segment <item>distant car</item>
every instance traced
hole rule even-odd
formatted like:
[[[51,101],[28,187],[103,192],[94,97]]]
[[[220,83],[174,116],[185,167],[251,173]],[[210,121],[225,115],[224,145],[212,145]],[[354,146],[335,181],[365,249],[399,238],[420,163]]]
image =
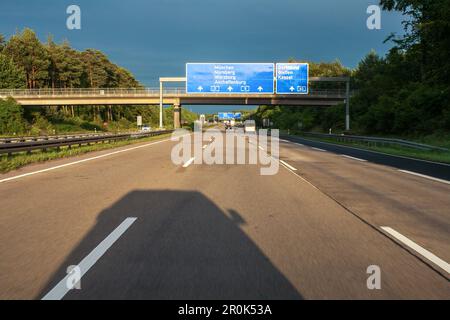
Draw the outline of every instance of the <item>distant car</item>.
[[[245,133],[256,133],[256,124],[254,120],[246,120],[244,123],[244,129]]]
[[[143,125],[141,129],[142,132],[147,132],[151,131],[151,127],[147,125]]]

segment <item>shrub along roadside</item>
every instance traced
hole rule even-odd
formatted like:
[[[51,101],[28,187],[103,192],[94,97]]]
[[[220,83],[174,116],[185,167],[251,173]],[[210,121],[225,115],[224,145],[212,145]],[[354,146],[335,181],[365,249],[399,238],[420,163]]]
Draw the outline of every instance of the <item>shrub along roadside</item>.
[[[23,107],[15,102],[12,98],[9,98],[5,100],[0,99],[0,134],[5,133],[11,133],[20,134],[24,133],[26,129],[25,120],[23,116],[24,112]]]

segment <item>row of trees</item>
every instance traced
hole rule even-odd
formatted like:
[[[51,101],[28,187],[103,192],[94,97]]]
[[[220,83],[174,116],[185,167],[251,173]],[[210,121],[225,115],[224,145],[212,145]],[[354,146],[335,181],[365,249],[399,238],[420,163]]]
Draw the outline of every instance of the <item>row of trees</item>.
[[[359,64],[355,70],[345,69],[340,63],[330,64],[311,64],[311,76],[326,76],[351,75],[352,86],[357,92],[351,101],[352,132],[368,134],[410,135],[421,135],[450,132],[450,2],[446,0],[381,0],[380,3],[384,10],[397,10],[402,12],[405,17],[404,25],[405,33],[401,36],[391,34],[385,41],[393,41],[393,47],[384,58],[371,51]],[[343,131],[345,127],[344,106],[340,105],[332,108],[296,108],[279,106],[273,108],[261,106],[254,116],[258,119],[269,118],[279,127],[284,129],[319,130],[328,131],[330,127],[335,131]]]
[[[60,44],[55,43],[52,36],[48,37],[47,43],[41,43],[34,32],[30,29],[25,29],[20,33],[14,34],[6,43],[3,36],[0,36],[0,48],[2,79],[0,83],[0,88],[18,88],[18,82],[23,82],[19,87],[25,87],[30,89],[43,88],[84,88],[93,87],[97,88],[108,87],[140,87],[139,83],[129,71],[116,65],[109,60],[106,55],[97,50],[91,49],[80,51],[74,50],[66,40]],[[13,63],[17,68],[13,71],[9,67]],[[10,79],[4,78],[6,73]]]
[[[0,33],[0,89],[25,88],[31,89],[46,88],[136,88],[142,86],[129,71],[111,62],[105,54],[98,50],[90,49],[79,51],[73,49],[67,41],[57,44],[50,35],[46,43],[42,43],[31,29],[26,29],[10,37],[7,41]],[[43,133],[61,128],[71,129],[124,129],[135,125],[136,115],[142,115],[144,122],[154,126],[159,122],[159,107],[139,106],[96,106],[86,107],[68,106],[41,108],[22,108],[11,101],[2,101],[0,108],[0,134]],[[167,116],[165,122],[170,126],[172,118],[166,110]],[[192,115],[185,114],[189,119]]]

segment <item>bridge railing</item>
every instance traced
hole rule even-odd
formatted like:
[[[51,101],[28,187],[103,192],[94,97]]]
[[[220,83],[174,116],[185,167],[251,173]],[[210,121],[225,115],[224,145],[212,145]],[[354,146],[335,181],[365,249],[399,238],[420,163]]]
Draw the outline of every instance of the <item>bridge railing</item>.
[[[42,89],[4,89],[0,90],[0,96],[25,97],[35,97],[80,96],[136,96],[159,95],[160,93],[159,88],[58,88],[52,89],[44,88]],[[165,94],[181,94],[185,93],[185,88],[167,88],[163,90]]]
[[[19,98],[72,97],[100,97],[104,96],[111,97],[138,97],[159,96],[160,92],[160,88],[56,88],[54,89],[48,88],[42,89],[0,89],[0,98],[4,98],[8,97]],[[315,89],[311,88],[308,96],[327,97],[346,97],[346,91],[342,89]],[[165,88],[163,92],[164,96],[191,96],[215,96],[213,95],[221,96],[228,95],[226,94],[205,94],[203,93],[187,94],[185,87],[168,87],[170,88]],[[253,94],[242,93],[242,95],[248,96]],[[259,96],[259,94],[254,94],[254,96]]]

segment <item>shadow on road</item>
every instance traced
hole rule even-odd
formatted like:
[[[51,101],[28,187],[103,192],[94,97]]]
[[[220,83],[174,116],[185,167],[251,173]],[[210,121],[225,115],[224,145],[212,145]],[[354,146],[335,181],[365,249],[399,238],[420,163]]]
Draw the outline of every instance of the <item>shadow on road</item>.
[[[138,217],[135,222],[85,275],[81,280],[81,290],[72,290],[64,298],[69,299],[302,299],[301,295],[269,260],[257,246],[239,227],[246,222],[236,211],[224,212],[200,192],[191,191],[149,190],[147,191],[133,191],[99,215],[97,224],[70,254],[38,297],[42,297],[64,277],[68,266],[77,264],[128,217]]]

